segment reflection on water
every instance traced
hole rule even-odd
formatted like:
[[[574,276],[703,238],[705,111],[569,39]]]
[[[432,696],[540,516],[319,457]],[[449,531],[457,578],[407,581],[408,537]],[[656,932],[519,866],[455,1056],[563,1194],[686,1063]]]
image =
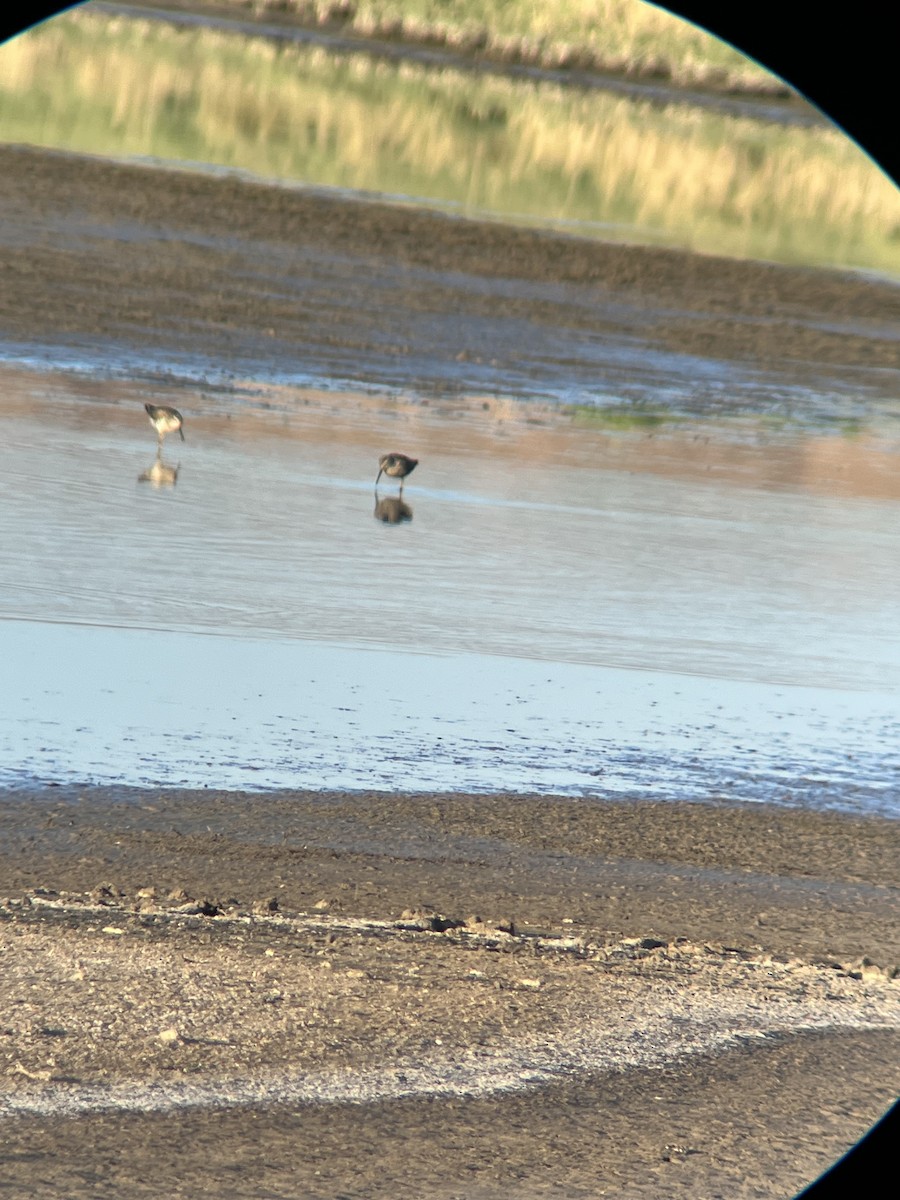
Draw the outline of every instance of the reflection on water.
[[[486,213],[509,220],[562,223],[601,237],[672,243],[697,250],[797,262],[857,265],[900,274],[900,199],[895,188],[848,138],[832,128],[789,126],[674,104],[663,106],[609,94],[521,80],[483,77],[407,63],[389,63],[204,28],[185,29],[76,9],[0,47],[0,139],[115,156],[139,156],[217,165],[275,179],[415,198],[466,213]]]
[[[0,494],[0,653],[6,673],[0,703],[0,783],[52,778],[222,786],[436,787],[733,798],[900,813],[900,619],[900,482],[896,442],[840,438],[797,427],[736,444],[726,423],[653,434],[497,420],[479,406],[464,423],[438,405],[401,407],[379,399],[259,389],[257,407],[235,408],[231,393],[165,391],[192,422],[191,471],[167,496],[165,522],[148,512],[149,489],[133,487],[146,439],[133,410],[141,385],[6,372]],[[388,426],[420,450],[429,472],[416,491],[416,520],[389,541],[359,515],[371,496],[371,468]],[[401,514],[409,506],[389,495],[383,512]],[[97,475],[97,457],[124,469]]]
[[[172,487],[176,485],[180,465],[172,466],[164,462],[159,453],[149,468],[142,472],[138,477],[139,482],[150,482],[155,488]]]
[[[375,518],[383,523],[396,524],[412,521],[413,517],[413,509],[398,497],[376,498],[374,513]]]

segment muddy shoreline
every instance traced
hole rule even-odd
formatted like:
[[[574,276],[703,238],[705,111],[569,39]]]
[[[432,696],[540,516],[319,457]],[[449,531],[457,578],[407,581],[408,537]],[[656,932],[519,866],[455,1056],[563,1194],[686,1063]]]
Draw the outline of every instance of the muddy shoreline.
[[[272,793],[66,788],[7,794],[0,809],[3,843],[0,896],[42,888],[87,893],[107,880],[126,896],[151,885],[164,894],[179,887],[218,906],[233,897],[246,907],[275,894],[283,910],[301,912],[325,899],[324,911],[355,919],[392,919],[422,904],[457,920],[473,915],[538,931],[579,927],[609,938],[628,936],[705,939],[776,953],[850,959],[868,954],[884,965],[900,964],[900,891],[900,821],[756,806],[558,799],[541,796],[464,796],[321,792]]]
[[[169,1195],[563,1196],[685,1194],[786,1195],[811,1180],[882,1114],[897,1092],[900,823],[796,811],[707,805],[557,800],[542,797],[295,793],[253,794],[51,788],[6,796],[0,814],[0,953],[5,971],[3,1124],[15,1150],[5,1166],[21,1187],[40,1170],[45,1195],[89,1196],[101,1176],[126,1197],[148,1194],[139,1181],[152,1161]],[[406,1148],[426,1127],[436,1131],[411,1158]]]
[[[283,379],[312,377],[419,391],[425,395],[481,395],[514,382],[523,396],[618,391],[628,401],[630,378],[657,371],[655,354],[671,355],[668,368],[685,372],[680,401],[688,412],[773,411],[765,387],[747,387],[740,393],[690,366],[694,356],[713,359],[760,380],[768,369],[790,370],[795,389],[824,387],[889,399],[900,352],[893,330],[900,315],[900,291],[888,283],[845,272],[807,269],[592,241],[446,216],[372,200],[275,187],[236,178],[121,164],[21,147],[0,147],[0,271],[8,282],[0,301],[0,337],[36,357],[63,347],[95,357],[165,355],[174,370],[185,355],[207,362],[210,371],[267,372]],[[594,359],[592,343],[635,341],[626,363]]]
[[[757,807],[608,803],[541,798],[317,793],[269,794],[48,788],[4,795],[0,811],[0,1039],[4,1182],[10,1195],[86,1198],[114,1186],[118,1195],[380,1197],[785,1196],[820,1172],[881,1116],[898,1092],[898,822]],[[535,371],[516,342],[477,348],[458,339],[457,314],[519,320],[551,341],[628,334],[648,345],[755,366],[790,360],[797,380],[900,365],[893,329],[900,310],[897,288],[855,276],[601,244],[244,182],[7,147],[0,149],[0,335],[48,357],[62,344],[95,363],[112,347],[131,355],[192,353],[235,373],[257,362],[289,371],[312,360],[326,376],[335,363],[415,360],[414,319],[440,329],[433,368],[397,373],[423,387],[478,395],[480,359],[495,356],[499,373]],[[876,370],[876,386],[891,395],[892,370]]]

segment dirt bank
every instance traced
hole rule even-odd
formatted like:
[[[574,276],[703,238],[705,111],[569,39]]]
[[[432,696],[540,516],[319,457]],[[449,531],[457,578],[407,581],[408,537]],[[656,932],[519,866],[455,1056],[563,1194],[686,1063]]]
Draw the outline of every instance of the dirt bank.
[[[787,370],[794,387],[814,386],[825,375],[857,391],[863,367],[867,391],[891,396],[900,350],[893,332],[900,310],[897,288],[854,275],[603,243],[449,217],[392,205],[274,187],[223,177],[129,166],[19,147],[1,147],[0,152],[0,337],[17,343],[51,342],[85,349],[201,355],[221,368],[319,372],[323,375],[477,395],[498,378],[526,395],[546,387],[607,391],[618,386],[618,372],[599,377],[593,344],[632,345],[634,364],[625,372],[652,367],[655,352],[717,359],[746,371]],[[705,375],[692,374],[688,359],[682,367],[694,381],[684,404],[708,405]],[[761,388],[747,389],[743,400],[769,412],[773,398]],[[729,387],[715,385],[715,404],[729,406]]]
[[[819,1172],[888,1107],[898,1087],[897,878],[900,825],[807,813],[690,805],[600,803],[513,797],[47,791],[8,799],[0,812],[0,947],[5,981],[0,1009],[5,1076],[0,1105],[12,1149],[6,1175],[34,1195],[90,1196],[101,1179],[122,1195],[422,1196],[787,1195]]]

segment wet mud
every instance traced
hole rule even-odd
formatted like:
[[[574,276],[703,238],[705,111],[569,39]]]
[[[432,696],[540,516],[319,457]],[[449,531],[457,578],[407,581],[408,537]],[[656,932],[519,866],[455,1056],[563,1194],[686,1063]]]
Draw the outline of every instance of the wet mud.
[[[530,797],[303,793],[267,795],[51,788],[5,795],[0,812],[0,1096],[3,1182],[8,1195],[287,1197],[786,1196],[824,1169],[884,1112],[898,1092],[898,823],[761,807],[585,802]],[[176,372],[179,354],[224,369],[479,393],[497,375],[521,381],[523,394],[591,386],[590,347],[606,337],[635,340],[636,350],[713,358],[750,372],[790,361],[799,384],[870,371],[873,394],[888,398],[899,353],[900,292],[873,279],[575,240],[244,181],[0,148],[0,331],[9,353],[50,361],[61,345],[97,364],[118,352],[140,363],[160,351]],[[727,392],[698,386],[681,402],[698,410],[728,403]]]
[[[789,366],[794,388],[839,387],[843,378],[859,392],[861,367],[872,396],[892,396],[890,371],[900,366],[900,294],[891,284],[856,275],[694,255],[664,249],[608,244],[435,214],[398,205],[275,187],[235,178],[120,164],[15,146],[0,149],[0,270],[8,283],[0,300],[0,335],[11,344],[66,345],[97,356],[116,350],[146,355],[164,346],[175,369],[179,355],[199,358],[219,369],[250,370],[279,377],[413,388],[440,395],[504,390],[578,400],[617,389],[619,398],[646,399],[633,383],[643,375],[658,395],[663,374],[676,376],[678,403],[691,412],[771,411],[772,397],[751,383],[771,368]],[[726,372],[698,364],[698,356],[721,362],[751,382],[740,390]]]
[[[0,954],[4,967],[2,1119],[7,1136],[6,1177],[34,1195],[90,1196],[101,1179],[123,1195],[330,1196],[528,1196],[789,1194],[823,1170],[889,1106],[898,1085],[898,823],[802,812],[684,804],[597,803],[532,797],[307,793],[247,794],[45,789],[8,798],[0,814]]]

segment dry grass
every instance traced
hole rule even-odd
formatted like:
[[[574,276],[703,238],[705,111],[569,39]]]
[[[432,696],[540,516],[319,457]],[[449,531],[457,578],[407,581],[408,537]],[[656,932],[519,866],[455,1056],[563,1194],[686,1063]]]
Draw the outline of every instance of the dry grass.
[[[771,94],[788,92],[784,83],[726,43],[682,19],[643,0],[553,0],[548,4],[531,0],[223,0],[229,6],[270,18],[287,14],[307,25],[338,26],[357,35],[444,46],[467,53],[477,52],[505,62],[526,63],[549,68],[573,68],[664,79],[683,85]]]
[[[1,51],[0,135],[5,139],[118,156],[144,155],[209,162],[281,179],[421,197],[433,203],[530,222],[566,222],[605,238],[670,242],[702,251],[796,262],[852,265],[900,271],[900,199],[893,184],[842,134],[834,129],[779,126],[678,105],[663,108],[606,93],[372,61],[205,29],[180,31],[163,24],[105,17],[77,10],[7,44]]]

